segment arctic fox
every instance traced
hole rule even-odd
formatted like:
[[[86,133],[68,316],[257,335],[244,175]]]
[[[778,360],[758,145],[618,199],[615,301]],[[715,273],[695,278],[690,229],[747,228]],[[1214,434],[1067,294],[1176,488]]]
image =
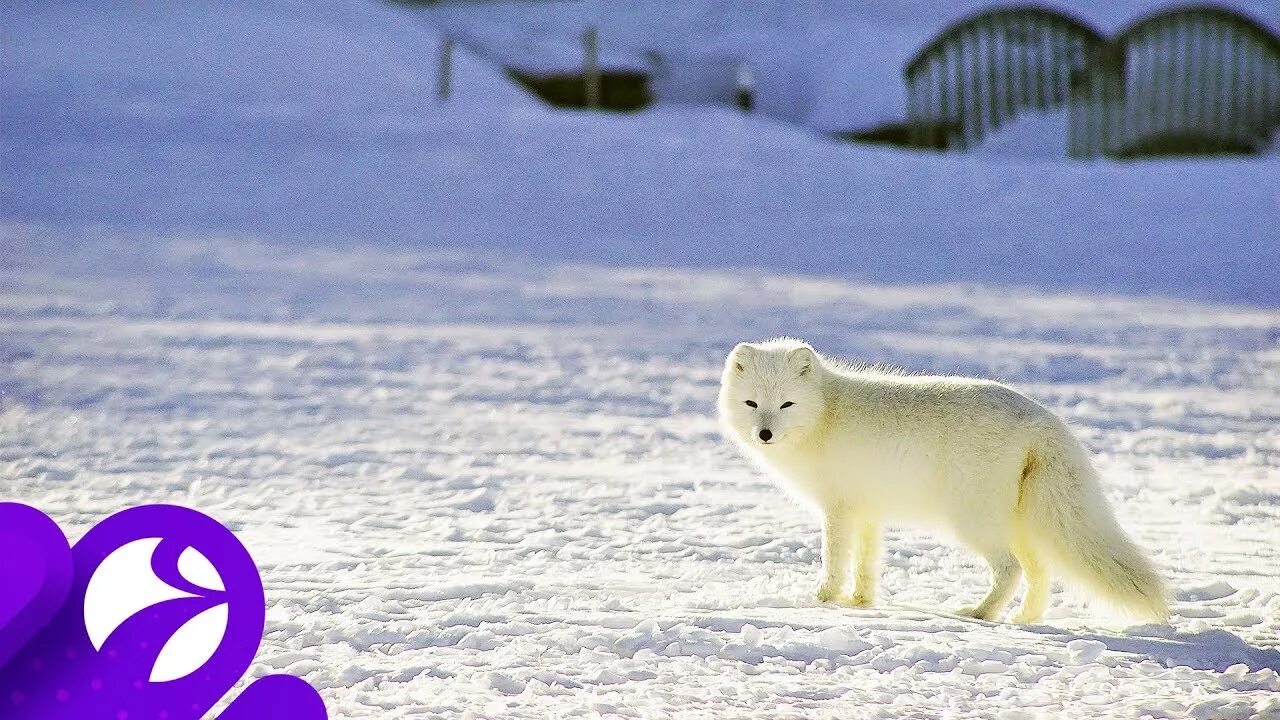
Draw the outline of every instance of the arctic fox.
[[[718,403],[719,414],[730,438],[822,515],[822,577],[816,598],[864,608],[875,602],[880,525],[885,522],[941,523],[989,562],[993,579],[990,591],[976,607],[959,610],[964,616],[1000,620],[1024,572],[1028,587],[1015,623],[1036,622],[1048,605],[1051,572],[1057,571],[1123,611],[1160,621],[1168,615],[1163,579],[1145,555],[1121,530],[1102,492],[1087,450],[1075,439],[1064,422],[1038,403],[997,382],[964,378],[912,376],[842,364],[823,357],[802,341],[786,338],[736,346],[726,360]]]

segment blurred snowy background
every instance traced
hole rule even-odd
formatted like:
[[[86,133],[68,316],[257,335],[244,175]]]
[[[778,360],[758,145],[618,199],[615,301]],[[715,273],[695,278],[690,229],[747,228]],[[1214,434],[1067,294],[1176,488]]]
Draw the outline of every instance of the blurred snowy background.
[[[940,153],[846,142],[831,133],[903,118],[902,63],[948,24],[985,4],[871,1],[858,3],[570,2],[392,4],[363,0],[269,0],[182,4],[6,1],[0,20],[0,497],[36,504],[78,533],[128,504],[180,501],[231,524],[260,559],[272,608],[256,672],[288,670],[320,686],[335,717],[1280,717],[1280,700],[1280,158],[1273,144],[1259,155],[1124,161],[1063,158],[1060,115],[1020,117],[968,152]],[[817,525],[722,443],[711,418],[720,360],[735,341],[783,333],[805,336],[825,352],[921,370],[1000,377],[1070,418],[1097,456],[1120,516],[1171,575],[1173,625],[1123,628],[1061,591],[1047,625],[1021,629],[940,616],[982,592],[982,567],[964,552],[921,532],[889,533],[883,608],[862,612],[815,604]],[[602,66],[743,59],[751,64],[754,109],[662,101],[633,114],[557,109],[540,102],[500,67],[555,71],[579,66],[583,28],[597,27]],[[1109,33],[1159,5],[1090,0],[1064,8]],[[1280,5],[1261,1],[1234,4],[1276,33]],[[438,99],[442,42],[455,39],[448,100]]]

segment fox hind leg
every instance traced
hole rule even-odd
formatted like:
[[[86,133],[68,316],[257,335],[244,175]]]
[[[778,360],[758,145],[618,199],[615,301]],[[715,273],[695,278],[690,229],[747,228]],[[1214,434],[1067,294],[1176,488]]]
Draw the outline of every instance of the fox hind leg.
[[[999,619],[1014,593],[1022,573],[1022,569],[1016,556],[1010,549],[1004,549],[982,553],[992,569],[992,586],[986,597],[975,607],[962,608],[957,614],[978,619],[995,621]]]
[[[1020,608],[1012,621],[1019,624],[1027,624],[1037,622],[1043,615],[1049,603],[1050,581],[1047,571],[1034,550],[1025,543],[1018,543],[1013,550],[1026,576],[1027,589]]]

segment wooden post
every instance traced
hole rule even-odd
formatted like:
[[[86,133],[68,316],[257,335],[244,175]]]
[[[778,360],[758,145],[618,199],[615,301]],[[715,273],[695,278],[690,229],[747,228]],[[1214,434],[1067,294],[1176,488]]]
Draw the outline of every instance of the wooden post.
[[[1068,55],[1064,50],[1064,36],[1056,22],[1049,31],[1049,56],[1050,60],[1049,73],[1051,84],[1049,99],[1050,104],[1055,106],[1065,102],[1066,77],[1068,70],[1067,63]]]
[[[1067,156],[1074,158],[1082,158],[1088,155],[1084,148],[1085,138],[1088,134],[1088,119],[1087,104],[1084,98],[1089,86],[1082,86],[1074,87],[1067,106],[1068,119],[1067,124]]]
[[[952,77],[950,58],[948,47],[944,45],[939,53],[938,72],[936,83],[938,94],[938,111],[934,127],[933,139],[934,146],[941,150],[948,150],[951,144],[952,112],[952,102],[951,89]]]
[[[1191,18],[1193,34],[1191,64],[1195,73],[1194,84],[1191,91],[1193,105],[1190,119],[1196,135],[1200,137],[1216,137],[1213,125],[1209,120],[1212,104],[1213,94],[1217,92],[1216,88],[1212,87],[1210,79],[1213,66],[1211,59],[1212,37],[1212,25],[1202,16]]]
[[[1259,134],[1261,125],[1259,121],[1262,114],[1259,109],[1262,102],[1260,88],[1260,82],[1263,78],[1259,70],[1260,61],[1257,53],[1253,52],[1251,44],[1244,44],[1240,51],[1243,55],[1244,118],[1247,137],[1253,137]]]
[[[451,93],[452,60],[453,52],[453,39],[449,36],[444,36],[441,43],[438,68],[437,87],[437,95],[440,100],[447,100]]]
[[[1127,57],[1123,47],[1108,42],[1100,47],[1102,79],[1100,115],[1100,132],[1093,155],[1106,155],[1117,143],[1123,121],[1123,115],[1126,102],[1125,94]]]
[[[1147,134],[1162,133],[1169,129],[1168,117],[1173,112],[1171,99],[1174,92],[1172,82],[1172,65],[1169,48],[1167,26],[1162,24],[1153,28],[1150,34],[1154,58],[1153,63],[1154,68],[1152,88],[1152,101],[1150,111],[1150,122],[1147,128]]]
[[[1042,111],[1048,108],[1049,103],[1047,91],[1050,72],[1049,68],[1052,62],[1051,51],[1047,49],[1045,37],[1047,33],[1041,28],[1034,29],[1034,37],[1032,41],[1032,48],[1034,75],[1033,83],[1034,93],[1034,100],[1036,108]]]
[[[1132,98],[1126,97],[1126,128],[1121,142],[1125,146],[1130,145],[1149,128],[1148,109],[1154,75],[1153,56],[1150,45],[1145,38],[1139,38],[1140,42],[1129,41],[1125,46],[1134,55],[1134,66],[1132,70]]]
[[[918,73],[907,72],[905,74],[907,97],[907,113],[908,147],[919,148],[922,144],[920,138],[920,128],[922,121],[922,114],[919,108],[919,80]]]
[[[585,29],[583,34],[584,66],[583,70],[586,108],[597,109],[601,106],[601,79],[599,63],[599,53],[597,29],[593,26]]]
[[[1238,109],[1240,102],[1241,89],[1240,84],[1241,67],[1237,33],[1234,28],[1228,28],[1223,43],[1223,51],[1226,55],[1224,77],[1223,119],[1222,124],[1233,140],[1239,139],[1240,113]]]
[[[1034,98],[1032,74],[1033,63],[1038,63],[1038,56],[1033,47],[1033,37],[1036,31],[1033,21],[1029,15],[1023,15],[1021,19],[1019,56],[1020,60],[1019,88],[1018,101],[1020,107],[1025,108],[1032,105]]]
[[[983,118],[984,99],[981,94],[983,77],[981,66],[981,57],[980,34],[978,28],[971,26],[967,29],[966,37],[961,41],[961,48],[969,51],[969,81],[968,94],[971,101],[970,105],[967,109],[970,114],[969,120],[966,124],[966,142],[963,148],[968,149],[971,141],[973,145],[979,144],[984,134]],[[967,130],[970,126],[974,129],[971,133]]]
[[[1180,107],[1174,133],[1191,136],[1193,125],[1192,115],[1194,88],[1194,74],[1193,42],[1194,28],[1189,22],[1185,21],[1175,25],[1178,39],[1174,51],[1174,56],[1178,64],[1177,74],[1178,80],[1178,103]]]
[[[1003,63],[1002,67],[1003,75],[1003,117],[1012,118],[1018,110],[1017,101],[1017,85],[1014,74],[1015,60],[1013,56],[1012,40],[1015,33],[1017,18],[1013,16],[1002,21],[1000,27],[1000,40]]]
[[[1276,59],[1274,55],[1262,53],[1258,47],[1259,63],[1262,68],[1262,74],[1260,78],[1261,90],[1261,103],[1262,113],[1257,133],[1260,138],[1269,135],[1276,127],[1280,119],[1280,83],[1277,79],[1280,74],[1280,63]]]
[[[987,101],[987,128],[989,133],[1004,122],[1008,117],[1001,112],[1002,103],[1000,78],[998,64],[997,46],[1000,35],[994,17],[984,24],[984,40],[986,47],[986,88],[988,96]]]
[[[1189,58],[1190,48],[1190,28],[1184,23],[1171,23],[1172,38],[1170,51],[1173,65],[1173,102],[1176,110],[1170,113],[1171,126],[1168,131],[1172,134],[1184,134],[1188,129],[1191,98],[1191,74]]]

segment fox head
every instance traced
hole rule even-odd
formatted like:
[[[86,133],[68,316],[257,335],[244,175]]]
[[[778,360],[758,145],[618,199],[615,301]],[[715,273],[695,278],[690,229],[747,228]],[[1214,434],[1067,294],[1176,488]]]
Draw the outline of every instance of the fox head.
[[[784,338],[756,344],[739,343],[725,360],[718,403],[720,419],[733,438],[743,445],[764,451],[771,447],[784,446],[805,436],[820,423],[824,412],[821,359],[811,347],[801,341]]]

